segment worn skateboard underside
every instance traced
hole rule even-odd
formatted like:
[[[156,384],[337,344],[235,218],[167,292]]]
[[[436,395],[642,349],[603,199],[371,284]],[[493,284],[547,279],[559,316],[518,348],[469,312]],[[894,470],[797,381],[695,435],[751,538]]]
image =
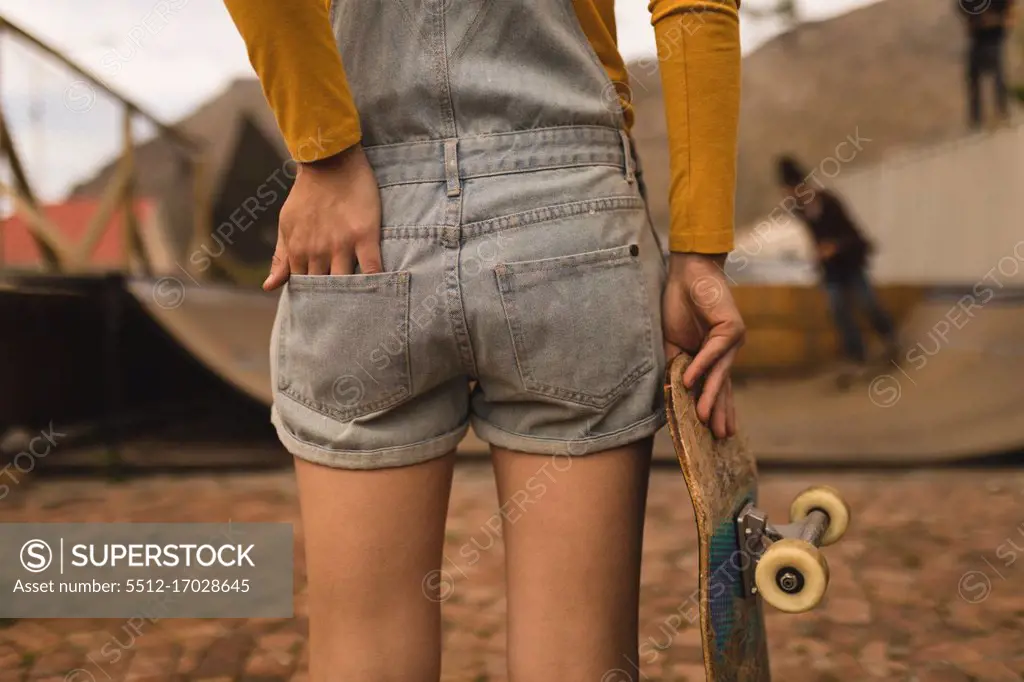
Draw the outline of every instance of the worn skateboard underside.
[[[665,391],[669,425],[674,445],[692,501],[699,535],[699,567],[700,623],[708,682],[769,682],[769,668],[761,602],[760,598],[745,598],[743,593],[742,568],[750,560],[741,553],[735,518],[746,502],[756,502],[757,477],[755,459],[740,437],[718,441],[696,416],[695,401],[683,387],[682,374],[692,358],[683,355],[676,358],[668,369]]]

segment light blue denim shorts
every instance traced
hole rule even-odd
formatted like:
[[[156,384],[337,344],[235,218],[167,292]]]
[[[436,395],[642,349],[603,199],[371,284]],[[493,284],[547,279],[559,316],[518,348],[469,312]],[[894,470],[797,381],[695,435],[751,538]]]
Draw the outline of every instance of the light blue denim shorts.
[[[333,467],[367,469],[406,466],[439,457],[453,450],[471,425],[479,437],[495,446],[536,454],[584,455],[635,442],[657,432],[664,420],[661,391],[664,367],[659,303],[666,273],[664,255],[651,226],[638,182],[628,137],[610,126],[566,126],[463,138],[372,146],[366,150],[380,184],[383,211],[382,254],[385,273],[342,276],[292,276],[282,295],[272,340],[273,421],[286,448],[297,457]]]

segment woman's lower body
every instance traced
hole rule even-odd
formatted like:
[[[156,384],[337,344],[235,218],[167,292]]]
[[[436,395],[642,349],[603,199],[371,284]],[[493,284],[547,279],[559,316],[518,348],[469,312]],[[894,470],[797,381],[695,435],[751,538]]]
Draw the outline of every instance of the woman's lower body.
[[[994,99],[998,116],[1005,120],[1009,114],[1009,91],[1006,78],[1003,39],[987,39],[985,40],[972,40],[968,49],[967,62],[968,97],[969,121],[972,128],[980,128],[983,122],[982,101],[982,79],[987,74],[991,74],[993,83]]]
[[[454,449],[470,424],[491,445],[500,507],[522,512],[504,517],[510,680],[600,680],[605,671],[627,669],[636,658],[640,553],[652,434],[664,423],[660,392],[664,368],[659,309],[665,265],[639,190],[628,139],[610,127],[567,127],[366,149],[381,186],[383,274],[334,277],[293,276],[283,294],[271,349],[276,400],[272,416],[283,442],[296,457],[308,570],[313,680],[437,680],[440,662],[440,609],[447,587],[440,570]]]
[[[367,0],[336,0],[330,12],[363,125],[363,143],[381,192],[383,273],[337,277],[293,276],[282,295],[271,351],[275,393],[273,420],[285,445],[296,457],[308,571],[312,681],[437,681],[440,667],[444,529],[456,446],[469,427],[491,445],[499,504],[522,512],[504,517],[510,680],[594,681],[636,659],[640,552],[652,436],[664,421],[660,396],[664,367],[659,307],[666,267],[641,195],[630,144],[605,71],[584,37],[570,0],[384,2]]]

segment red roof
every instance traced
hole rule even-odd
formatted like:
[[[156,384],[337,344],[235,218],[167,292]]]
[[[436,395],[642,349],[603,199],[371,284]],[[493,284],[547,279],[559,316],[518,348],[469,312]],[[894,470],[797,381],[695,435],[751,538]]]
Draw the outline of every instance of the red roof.
[[[0,266],[34,266],[43,262],[36,243],[26,225],[26,220],[20,215],[16,214],[0,221]],[[42,211],[53,225],[64,235],[71,246],[79,244],[83,238],[90,220],[97,210],[99,201],[91,198],[76,198],[60,203],[43,206]],[[123,267],[124,241],[123,210],[119,207],[114,213],[102,235],[96,244],[88,261],[91,265],[119,269]],[[145,229],[155,209],[154,201],[138,198],[135,202],[135,212],[141,228]]]

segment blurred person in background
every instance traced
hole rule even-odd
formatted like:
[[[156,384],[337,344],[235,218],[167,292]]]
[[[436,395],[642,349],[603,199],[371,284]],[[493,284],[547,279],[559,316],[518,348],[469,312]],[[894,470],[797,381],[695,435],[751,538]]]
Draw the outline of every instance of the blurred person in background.
[[[505,548],[509,680],[635,680],[640,671],[623,672],[624,662],[637,660],[641,548],[653,436],[665,421],[662,387],[666,362],[684,348],[696,354],[683,379],[691,387],[704,380],[696,412],[719,438],[736,433],[730,369],[745,333],[721,267],[732,247],[740,77],[738,0],[653,0],[650,4],[665,96],[671,178],[669,255],[663,253],[647,216],[629,134],[633,111],[607,99],[629,81],[616,41],[613,0],[225,0],[298,170],[280,218],[277,248],[264,289],[282,289],[272,342],[273,424],[295,460],[306,556],[312,682],[391,680],[437,682],[441,668],[441,605],[463,569],[442,562],[455,449],[470,425],[491,447]]]
[[[963,18],[968,37],[968,46],[966,54],[966,69],[968,92],[969,121],[972,129],[979,129],[982,125],[982,80],[987,75],[991,75],[995,92],[995,98],[999,119],[1006,120],[1009,116],[1010,95],[1007,82],[1005,56],[1007,39],[1013,25],[1015,12],[1015,0],[957,0],[957,9]]]
[[[784,196],[794,201],[793,215],[804,223],[813,239],[819,270],[848,365],[841,379],[844,384],[851,378],[862,374],[867,360],[867,354],[857,317],[858,311],[866,314],[873,328],[884,342],[888,359],[895,360],[899,354],[893,321],[882,306],[867,273],[868,263],[873,247],[857,227],[836,195],[820,187],[814,187],[807,183],[808,173],[794,157],[786,155],[777,159],[778,181]]]

